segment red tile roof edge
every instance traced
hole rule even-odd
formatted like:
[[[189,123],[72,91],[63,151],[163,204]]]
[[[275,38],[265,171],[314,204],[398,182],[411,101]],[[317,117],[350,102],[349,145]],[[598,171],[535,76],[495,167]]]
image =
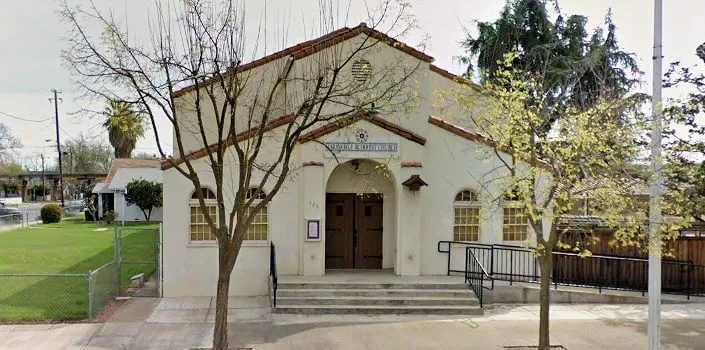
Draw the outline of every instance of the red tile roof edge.
[[[180,157],[169,160],[163,160],[161,163],[162,170],[166,170],[171,168],[176,165],[184,163],[186,159],[191,160],[195,160],[207,156],[209,152],[214,152],[219,143],[214,143],[205,148],[204,148],[191,152],[185,156]],[[266,132],[290,123],[294,120],[294,115],[285,115],[285,116],[272,120],[264,126],[264,132]],[[256,132],[256,128],[252,128],[235,135],[239,142],[251,137],[254,132]],[[233,145],[233,139],[229,138],[225,141],[225,146],[226,148]]]
[[[290,55],[295,59],[300,59],[306,57],[324,49],[364,33],[370,36],[414,57],[427,62],[432,62],[434,58],[381,32],[362,24],[353,28],[344,27],[315,39],[309,40],[263,57],[237,67],[234,72],[240,73],[273,61]],[[194,84],[172,92],[172,97],[178,97],[195,89],[196,85]],[[217,77],[212,77],[200,85],[207,85],[217,81]],[[229,74],[227,70],[223,75]]]
[[[433,116],[429,116],[428,122],[456,135],[471,141],[482,143],[492,148],[496,148],[502,152],[510,155],[516,153],[514,150],[506,146],[500,146],[498,147],[496,142],[478,133],[469,131],[462,127],[448,122],[440,118]],[[532,165],[542,168],[551,172],[553,172],[553,167],[544,161],[537,159],[526,157],[521,157],[521,159]]]
[[[423,166],[421,162],[415,161],[405,161],[407,162],[402,162],[401,165],[402,168],[422,168]]]
[[[430,70],[442,76],[455,82],[467,85],[478,91],[482,91],[481,87],[475,83],[467,79],[460,76],[454,74],[435,65],[431,64],[430,66]]]
[[[423,145],[427,142],[426,138],[410,130],[404,128],[396,124],[377,116],[363,113],[356,113],[356,114],[333,121],[301,136],[299,143],[305,143],[317,139],[325,135],[343,128],[363,119],[375,125],[416,143]]]
[[[156,159],[146,159],[124,158],[115,158],[112,162],[108,172],[106,175],[106,182],[110,182],[118,169],[127,168],[160,168],[160,160]]]

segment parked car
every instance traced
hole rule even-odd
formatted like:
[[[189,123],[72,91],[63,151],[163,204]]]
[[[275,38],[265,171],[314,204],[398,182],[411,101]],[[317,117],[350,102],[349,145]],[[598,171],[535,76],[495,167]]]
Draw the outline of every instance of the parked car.
[[[85,210],[85,204],[83,200],[70,200],[65,202],[64,207],[64,214],[67,216],[74,216],[83,214]]]
[[[19,209],[15,208],[8,207],[4,202],[0,201],[0,222],[5,222],[22,221],[22,213]]]

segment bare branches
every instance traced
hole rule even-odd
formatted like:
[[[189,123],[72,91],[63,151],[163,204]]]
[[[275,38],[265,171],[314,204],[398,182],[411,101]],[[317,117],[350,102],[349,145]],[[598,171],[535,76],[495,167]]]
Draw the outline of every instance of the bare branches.
[[[64,0],[60,13],[72,29],[63,55],[66,65],[73,73],[86,98],[118,100],[139,106],[149,118],[165,167],[181,173],[198,190],[205,183],[215,188],[217,216],[203,215],[219,245],[219,273],[218,301],[227,290],[227,282],[248,229],[257,214],[271,202],[291,175],[293,155],[301,137],[308,129],[363,111],[379,111],[387,115],[405,111],[415,105],[415,77],[431,58],[407,48],[393,38],[413,28],[413,21],[408,12],[409,3],[399,0],[380,0],[377,7],[371,5],[366,26],[339,29],[333,33],[249,63],[242,63],[248,53],[245,42],[244,2],[232,0],[189,0],[177,5],[157,1],[149,21],[150,31],[147,36],[133,33],[109,11],[103,11],[91,2],[85,8],[72,6]],[[167,158],[157,131],[158,121],[167,120],[174,132],[173,153],[177,158]],[[341,20],[331,1],[321,3],[322,27],[330,30]],[[374,63],[369,76],[353,77],[351,66],[362,59]],[[223,348],[223,326],[217,323],[214,348]],[[203,213],[209,213],[203,193],[197,190],[195,196]],[[96,27],[103,29],[99,35],[88,30]]]
[[[233,265],[247,228],[259,210],[270,202],[288,178],[293,152],[301,135],[307,130],[321,123],[333,121],[361,110],[402,111],[414,104],[414,77],[424,61],[401,52],[391,54],[384,51],[401,44],[392,39],[413,27],[413,20],[408,13],[409,4],[404,1],[384,0],[369,8],[367,25],[341,31],[247,64],[242,63],[248,53],[245,46],[244,3],[236,1],[191,0],[179,5],[157,1],[149,21],[148,37],[135,35],[109,11],[103,11],[91,2],[85,7],[72,6],[65,0],[60,13],[72,28],[63,57],[86,97],[126,101],[144,110],[155,133],[160,153],[168,165],[190,180],[196,189],[204,183],[215,182],[219,218],[205,217],[219,242],[230,250],[226,260]],[[174,131],[174,155],[179,159],[167,158],[157,134],[157,120],[168,120]],[[352,78],[350,65],[363,58],[371,60],[382,55],[386,58],[374,66],[374,73],[363,79]],[[332,2],[321,2],[321,27],[330,30],[341,20]],[[256,201],[246,197],[251,186],[265,192],[265,197]],[[285,115],[292,119],[274,128],[268,126]],[[207,210],[202,194],[197,190],[201,210]],[[87,30],[95,26],[104,30],[98,35]],[[201,169],[204,164],[210,169],[206,174]],[[228,177],[236,180],[226,183]]]

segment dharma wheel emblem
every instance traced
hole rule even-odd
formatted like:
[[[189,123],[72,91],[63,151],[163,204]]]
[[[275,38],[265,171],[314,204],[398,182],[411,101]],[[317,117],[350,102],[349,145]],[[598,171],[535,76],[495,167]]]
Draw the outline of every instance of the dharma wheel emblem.
[[[358,142],[363,143],[367,142],[368,138],[368,131],[364,129],[359,129],[355,132],[355,136]]]

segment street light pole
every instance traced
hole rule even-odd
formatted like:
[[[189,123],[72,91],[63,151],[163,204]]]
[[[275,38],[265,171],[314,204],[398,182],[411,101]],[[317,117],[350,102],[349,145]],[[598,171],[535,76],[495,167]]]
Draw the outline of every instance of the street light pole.
[[[663,0],[655,0],[654,13],[653,79],[651,149],[651,175],[649,213],[649,250],[648,309],[648,327],[647,327],[649,350],[660,350],[660,338],[661,322],[660,318],[661,304],[661,233],[662,215],[661,210],[662,172],[662,158],[661,154],[662,148],[661,142],[662,134],[662,63],[663,59],[662,50],[662,36]]]

